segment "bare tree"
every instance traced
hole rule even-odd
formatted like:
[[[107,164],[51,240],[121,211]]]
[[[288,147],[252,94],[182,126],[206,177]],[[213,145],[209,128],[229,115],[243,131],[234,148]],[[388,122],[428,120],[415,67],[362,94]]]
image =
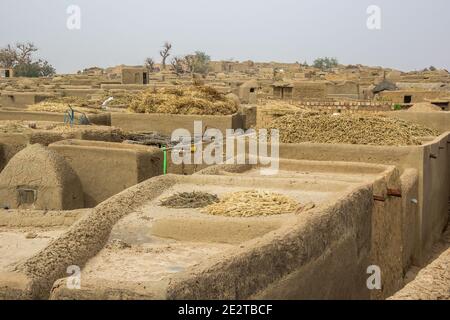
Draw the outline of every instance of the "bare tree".
[[[172,47],[172,44],[168,42],[165,42],[163,46],[163,48],[159,53],[162,58],[162,67],[164,71],[166,68],[166,61],[167,59],[170,55],[170,51]]]
[[[151,72],[153,72],[155,69],[155,62],[152,57],[151,59],[150,57],[145,60],[145,67]]]
[[[13,68],[17,63],[17,50],[10,45],[8,44],[5,48],[1,48],[0,51],[0,65],[5,68]]]
[[[195,55],[189,54],[190,55],[186,55],[184,58],[186,65],[186,67],[188,71],[191,75],[195,72],[195,67],[196,59]]]
[[[17,51],[16,49],[17,57],[17,62],[20,64],[30,64],[32,60],[32,56],[34,52],[38,51],[38,49],[33,43],[27,42],[29,43],[17,43],[16,45]]]
[[[174,57],[170,62],[174,72],[175,72],[177,76],[178,76],[183,73],[184,73],[185,69],[185,60],[182,58],[178,57]]]

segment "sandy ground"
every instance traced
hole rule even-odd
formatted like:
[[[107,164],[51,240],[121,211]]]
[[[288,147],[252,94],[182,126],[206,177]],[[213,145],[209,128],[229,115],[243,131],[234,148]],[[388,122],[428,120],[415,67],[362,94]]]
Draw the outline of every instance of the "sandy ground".
[[[82,273],[82,277],[99,279],[113,281],[141,282],[148,281],[161,281],[167,279],[173,274],[183,271],[187,268],[193,266],[199,261],[205,258],[216,254],[230,247],[229,245],[190,243],[165,243],[149,243],[138,245],[133,245],[129,248],[105,248],[87,264]]]
[[[434,245],[430,262],[427,266],[421,269],[416,267],[414,267],[407,273],[406,278],[407,283],[405,287],[390,298],[396,300],[450,300],[450,224],[449,224],[445,233],[440,241]]]
[[[28,258],[47,246],[52,240],[56,238],[64,232],[64,228],[41,229],[31,228],[16,228],[12,229],[0,228],[0,271],[11,271],[14,267],[14,266]]]

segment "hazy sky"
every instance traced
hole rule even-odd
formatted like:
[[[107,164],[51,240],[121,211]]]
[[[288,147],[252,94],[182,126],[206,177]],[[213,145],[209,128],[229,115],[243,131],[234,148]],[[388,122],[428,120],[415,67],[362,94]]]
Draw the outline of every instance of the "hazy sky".
[[[312,62],[316,57],[331,56],[346,64],[378,65],[406,70],[420,69],[432,65],[450,70],[450,0],[444,0],[171,0],[161,1],[139,0],[0,0],[0,46],[16,42],[33,41],[40,49],[40,56],[47,59],[60,73],[73,72],[91,66],[107,67],[120,64],[139,65],[146,57],[151,56],[159,61],[158,51],[166,39],[173,43],[173,54],[180,55],[202,49],[215,60],[227,59],[263,61]],[[365,12],[370,4],[381,7],[381,30],[368,30],[366,23],[369,15]],[[78,5],[81,10],[81,30],[70,30],[65,26],[69,16],[66,12],[68,5]]]

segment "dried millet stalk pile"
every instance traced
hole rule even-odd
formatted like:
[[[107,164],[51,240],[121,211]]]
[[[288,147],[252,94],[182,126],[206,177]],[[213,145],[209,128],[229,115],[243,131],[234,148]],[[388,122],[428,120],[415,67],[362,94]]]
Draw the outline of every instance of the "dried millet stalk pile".
[[[402,120],[380,116],[343,114],[337,115],[310,113],[297,113],[283,116],[276,119],[272,122],[269,129],[279,129],[280,133],[280,142],[285,143],[300,143],[304,142],[319,143],[338,143],[372,145],[393,145],[397,146],[406,145],[418,145],[422,144],[418,137],[429,136],[436,136],[437,132],[429,128]]]
[[[177,114],[212,115],[228,115],[236,113],[238,109],[237,103],[211,87],[205,86],[197,86],[183,87],[181,86],[174,88],[151,89],[134,95],[130,103],[129,111],[137,113],[154,113]]]
[[[210,205],[219,201],[217,195],[196,191],[191,192],[183,192],[174,194],[160,201],[160,205],[165,207],[181,209],[179,208],[202,208],[206,206]]]
[[[262,216],[284,214],[296,212],[300,207],[300,204],[296,201],[286,196],[271,192],[251,190],[231,193],[226,195],[217,203],[207,206],[201,211],[213,215],[217,215],[235,217],[241,217]]]

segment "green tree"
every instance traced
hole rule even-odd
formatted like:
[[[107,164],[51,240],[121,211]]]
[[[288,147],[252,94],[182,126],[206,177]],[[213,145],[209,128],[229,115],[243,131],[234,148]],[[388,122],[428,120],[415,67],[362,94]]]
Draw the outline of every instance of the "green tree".
[[[323,70],[328,70],[330,69],[338,66],[338,60],[335,58],[326,57],[322,58],[316,58],[318,59],[314,60],[313,65],[314,67]]]
[[[23,77],[43,77],[55,75],[56,71],[46,60],[39,59],[35,61],[33,58],[33,54],[37,52],[38,48],[32,43],[18,43],[14,46],[8,45],[0,50],[0,65],[5,68],[13,68],[16,76]]]
[[[186,55],[184,59],[187,69],[191,74],[196,73],[204,74],[208,73],[209,69],[209,64],[211,60],[210,56],[205,53],[200,51],[196,51],[195,54]]]

